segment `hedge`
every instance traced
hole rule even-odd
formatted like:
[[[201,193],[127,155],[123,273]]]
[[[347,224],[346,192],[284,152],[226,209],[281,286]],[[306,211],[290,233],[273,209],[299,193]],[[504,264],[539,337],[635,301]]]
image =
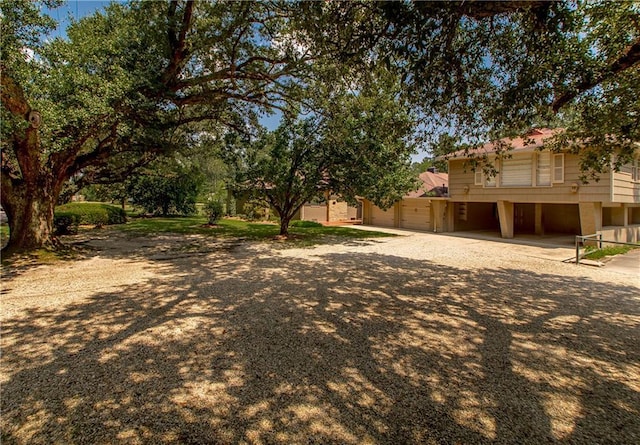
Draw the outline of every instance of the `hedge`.
[[[72,233],[76,232],[78,226],[82,224],[99,226],[115,224],[121,224],[126,222],[126,212],[121,208],[110,204],[86,202],[75,202],[66,204],[56,207],[54,215],[54,230],[57,235]]]

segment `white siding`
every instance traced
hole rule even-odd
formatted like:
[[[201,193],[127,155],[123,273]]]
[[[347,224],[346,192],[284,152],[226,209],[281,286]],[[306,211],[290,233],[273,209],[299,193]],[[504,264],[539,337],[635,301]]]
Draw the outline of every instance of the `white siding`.
[[[554,203],[576,203],[582,201],[611,203],[611,181],[609,173],[603,173],[600,177],[600,181],[591,181],[587,184],[582,184],[580,180],[579,156],[571,154],[560,154],[559,158],[564,160],[563,165],[556,160],[559,169],[561,164],[564,170],[557,173],[562,173],[564,181],[560,183],[553,182],[553,171],[552,175],[552,185],[532,187],[520,186],[502,186],[499,173],[497,187],[479,186],[474,185],[474,173],[464,164],[464,160],[451,160],[449,166],[449,193],[452,201],[481,202],[496,202],[500,200],[523,203],[531,202]],[[622,192],[620,184],[616,181],[616,194]],[[577,193],[572,188],[573,183],[579,185]],[[552,170],[554,165],[553,158],[556,154],[552,153]],[[618,198],[617,202],[634,202],[632,201],[621,201]],[[535,175],[535,167],[531,173]]]

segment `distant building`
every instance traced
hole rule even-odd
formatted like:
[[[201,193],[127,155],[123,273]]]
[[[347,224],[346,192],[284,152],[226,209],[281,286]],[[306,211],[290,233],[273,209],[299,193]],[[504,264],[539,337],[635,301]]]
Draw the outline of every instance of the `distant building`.
[[[446,206],[449,187],[448,174],[439,172],[433,167],[418,176],[422,183],[418,189],[409,193],[401,200],[395,203],[391,208],[384,210],[378,207],[369,200],[363,199],[363,223],[377,226],[392,227],[439,232],[448,231],[446,215]]]

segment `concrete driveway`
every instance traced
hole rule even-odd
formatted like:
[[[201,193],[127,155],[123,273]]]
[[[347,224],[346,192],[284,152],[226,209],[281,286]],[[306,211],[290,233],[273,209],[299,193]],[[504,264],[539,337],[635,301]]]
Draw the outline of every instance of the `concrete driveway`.
[[[634,275],[640,282],[640,249],[634,249],[626,254],[614,256],[610,260],[606,262],[604,267],[609,271],[612,271],[620,273]]]
[[[571,235],[554,234],[542,236],[532,235],[518,235],[512,239],[502,239],[498,233],[490,231],[477,231],[442,233],[435,233],[402,229],[359,225],[350,227],[362,230],[369,230],[380,231],[403,236],[427,237],[440,236],[450,240],[455,239],[467,240],[474,243],[481,241],[501,244],[501,248],[506,252],[519,253],[525,256],[543,258],[568,263],[575,262],[575,236]],[[603,262],[597,261],[581,261],[580,267],[603,267],[608,271],[637,277],[640,284],[640,249],[635,249],[626,254],[614,256]],[[461,246],[459,242],[448,241],[452,247]]]

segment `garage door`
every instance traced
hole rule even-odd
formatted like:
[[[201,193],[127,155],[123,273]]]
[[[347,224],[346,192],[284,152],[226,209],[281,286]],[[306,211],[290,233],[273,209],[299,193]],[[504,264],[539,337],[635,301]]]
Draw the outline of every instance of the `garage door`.
[[[401,212],[400,227],[415,230],[422,230],[424,231],[431,230],[430,211],[430,205],[429,200],[417,198],[410,199],[404,199],[401,203]]]
[[[394,227],[395,223],[394,213],[394,207],[392,207],[386,211],[385,211],[374,205],[371,205],[371,224],[375,226]]]

